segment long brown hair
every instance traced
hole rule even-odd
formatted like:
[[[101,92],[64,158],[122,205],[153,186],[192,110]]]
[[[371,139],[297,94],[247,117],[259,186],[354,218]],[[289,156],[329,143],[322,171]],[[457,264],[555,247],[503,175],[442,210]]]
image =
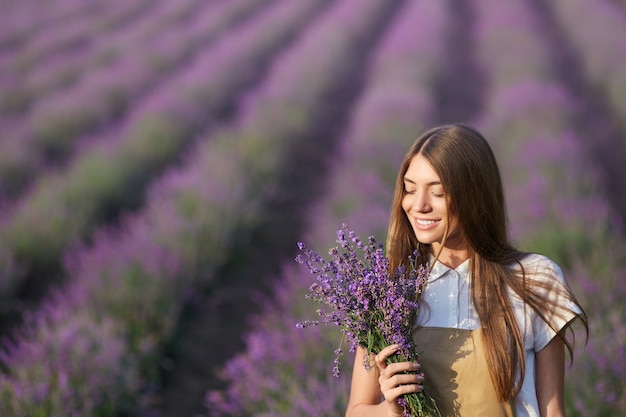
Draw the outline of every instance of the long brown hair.
[[[392,270],[403,264],[416,249],[420,255],[419,261],[428,266],[431,252],[431,246],[418,242],[402,206],[402,201],[405,195],[404,176],[413,157],[420,154],[428,161],[439,176],[445,191],[450,215],[456,216],[463,235],[468,243],[470,256],[470,269],[472,273],[471,294],[481,325],[487,360],[495,388],[501,400],[506,401],[519,393],[525,373],[525,353],[523,335],[510,300],[510,289],[515,293],[545,321],[549,323],[548,316],[569,317],[570,311],[547,297],[545,289],[557,291],[580,307],[572,294],[565,288],[556,287],[534,281],[525,272],[520,260],[529,254],[514,248],[509,239],[504,194],[498,165],[489,144],[479,132],[467,125],[455,124],[433,128],[419,137],[408,151],[401,165],[396,182],[387,239],[387,252]],[[567,346],[571,359],[573,351],[572,344],[558,328],[554,330]],[[580,316],[586,329],[586,318],[583,312]]]

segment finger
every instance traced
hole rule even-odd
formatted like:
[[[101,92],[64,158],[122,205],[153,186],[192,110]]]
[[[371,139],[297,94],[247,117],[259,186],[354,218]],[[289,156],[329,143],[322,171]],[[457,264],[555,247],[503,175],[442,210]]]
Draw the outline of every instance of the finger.
[[[420,384],[405,384],[383,391],[383,396],[384,394],[385,399],[394,401],[402,395],[407,394],[419,392],[423,391],[423,386]]]
[[[398,351],[399,347],[399,345],[397,344],[392,344],[388,346],[382,349],[382,350],[380,351],[384,353],[386,357],[390,356]]]
[[[384,369],[388,357],[396,353],[399,347],[397,344],[393,344],[388,346],[384,348],[376,355],[375,360],[376,364],[378,365],[382,365],[382,369]]]
[[[408,373],[414,373],[420,369],[421,365],[417,362],[399,362],[395,363],[391,363],[384,366],[385,375],[389,377],[395,374]]]
[[[386,356],[380,353],[376,355],[374,359],[376,366],[377,366],[383,370],[386,365]]]
[[[422,383],[424,379],[422,375],[418,374],[405,375],[395,375],[391,378],[381,382],[380,386],[383,396],[387,399],[394,399],[403,394],[412,393],[423,391]]]
[[[390,367],[388,367],[379,378],[379,384],[383,387],[390,389],[400,385],[407,384],[421,384],[424,380],[424,375],[421,373],[390,373]]]

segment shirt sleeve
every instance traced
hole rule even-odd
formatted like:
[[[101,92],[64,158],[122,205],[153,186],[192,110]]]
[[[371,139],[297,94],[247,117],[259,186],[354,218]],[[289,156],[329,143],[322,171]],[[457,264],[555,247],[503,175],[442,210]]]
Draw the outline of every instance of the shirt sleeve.
[[[547,298],[555,303],[556,308],[552,311],[546,312],[546,321],[536,313],[533,313],[532,324],[534,339],[534,351],[541,351],[554,337],[557,333],[554,329],[562,330],[567,324],[582,312],[578,306],[573,300],[572,294],[568,286],[563,272],[559,265],[547,257],[535,254],[536,262],[532,262],[527,271],[535,281],[542,282],[538,288]]]

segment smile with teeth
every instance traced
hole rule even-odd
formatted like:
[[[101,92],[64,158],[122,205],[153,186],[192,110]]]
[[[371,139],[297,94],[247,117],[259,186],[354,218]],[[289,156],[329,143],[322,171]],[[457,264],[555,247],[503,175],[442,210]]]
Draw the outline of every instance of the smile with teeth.
[[[434,224],[439,220],[416,219],[416,221],[419,225],[426,226]]]

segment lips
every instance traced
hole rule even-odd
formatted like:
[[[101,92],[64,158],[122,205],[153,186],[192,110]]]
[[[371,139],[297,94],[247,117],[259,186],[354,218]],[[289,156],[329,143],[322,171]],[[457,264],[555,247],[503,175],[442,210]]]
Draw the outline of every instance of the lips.
[[[419,218],[413,217],[413,224],[416,232],[428,232],[437,228],[439,223],[441,222],[441,219],[433,219]]]
[[[416,223],[421,226],[429,226],[434,224],[440,221],[441,220],[422,219],[415,219]]]

